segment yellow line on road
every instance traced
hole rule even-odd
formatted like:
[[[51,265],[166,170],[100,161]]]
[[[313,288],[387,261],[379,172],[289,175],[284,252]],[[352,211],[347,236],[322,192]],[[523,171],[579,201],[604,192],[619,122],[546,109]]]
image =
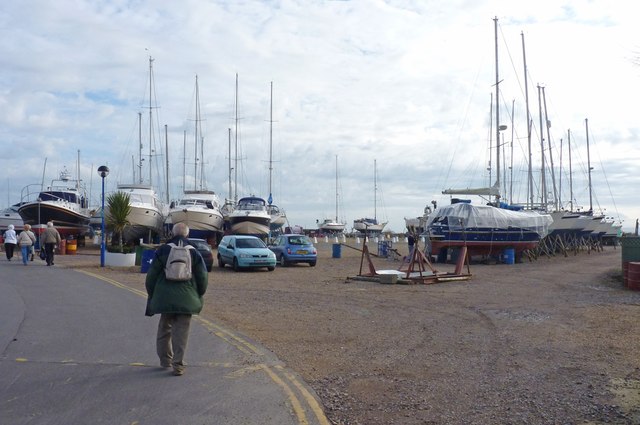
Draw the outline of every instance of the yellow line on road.
[[[264,352],[250,342],[236,334],[200,316],[196,316],[196,320],[203,324],[209,330],[214,331],[215,335],[232,345],[245,354],[256,354],[264,357]],[[276,373],[266,365],[262,364],[257,366],[265,371],[272,380],[274,382],[282,388],[289,399],[300,425],[310,425],[306,417],[305,410],[297,396],[288,384]],[[329,423],[316,399],[296,378],[293,374],[282,372],[287,380],[290,382],[299,390],[307,404],[314,413],[320,425],[329,425]],[[115,280],[84,270],[77,270],[80,272],[146,298],[147,296],[146,292],[133,288]],[[280,366],[276,366],[280,371],[284,369]]]

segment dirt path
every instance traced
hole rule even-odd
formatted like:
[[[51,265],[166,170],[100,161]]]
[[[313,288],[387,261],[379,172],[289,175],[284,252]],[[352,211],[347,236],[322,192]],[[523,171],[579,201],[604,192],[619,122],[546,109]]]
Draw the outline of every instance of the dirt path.
[[[358,275],[361,258],[358,251],[343,248],[340,258],[331,258],[331,244],[319,241],[320,258],[316,267],[301,266],[235,273],[230,269],[213,269],[203,315],[262,343],[302,376],[319,394],[328,417],[333,424],[555,424],[588,423],[639,424],[640,416],[640,292],[623,289],[620,280],[620,249],[606,248],[604,252],[581,253],[576,256],[539,259],[535,262],[510,265],[472,265],[472,280],[426,285],[390,285],[346,279]],[[142,288],[144,276],[137,270],[96,270],[133,287]],[[374,257],[376,269],[397,269],[401,263]],[[68,266],[90,267],[78,257],[62,257]],[[406,252],[406,247],[398,243],[400,252]],[[444,271],[452,267],[435,265]]]

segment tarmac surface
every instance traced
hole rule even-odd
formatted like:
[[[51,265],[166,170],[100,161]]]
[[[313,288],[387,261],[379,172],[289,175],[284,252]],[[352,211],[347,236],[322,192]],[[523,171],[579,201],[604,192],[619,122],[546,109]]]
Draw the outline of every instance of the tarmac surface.
[[[161,368],[155,352],[155,338],[158,316],[144,317],[146,294],[117,282],[88,272],[54,266],[50,267],[38,259],[24,267],[18,255],[9,263],[2,253],[0,266],[0,424],[134,424],[138,425],[253,424],[303,425],[329,424],[313,391],[292,371],[285,368],[275,355],[242,335],[194,315],[186,357],[187,366],[184,376],[173,376],[170,369]]]

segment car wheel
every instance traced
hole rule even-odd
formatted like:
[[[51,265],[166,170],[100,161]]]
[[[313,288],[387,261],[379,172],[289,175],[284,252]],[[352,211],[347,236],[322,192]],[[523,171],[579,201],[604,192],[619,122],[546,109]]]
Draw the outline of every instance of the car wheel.
[[[236,270],[236,272],[240,270],[240,267],[239,267],[237,259],[234,256],[233,263],[233,268],[235,272]]]
[[[312,267],[316,266],[316,262],[311,262],[309,263],[310,267]]]
[[[281,255],[280,258],[280,264],[283,268],[284,267],[288,266],[288,262],[286,260],[284,255]]]
[[[220,268],[224,268],[225,267],[225,263],[222,260],[221,256],[219,254],[217,258],[218,260],[218,265]]]
[[[267,271],[274,271],[275,269],[275,267],[274,266],[270,266],[266,268],[269,270]]]

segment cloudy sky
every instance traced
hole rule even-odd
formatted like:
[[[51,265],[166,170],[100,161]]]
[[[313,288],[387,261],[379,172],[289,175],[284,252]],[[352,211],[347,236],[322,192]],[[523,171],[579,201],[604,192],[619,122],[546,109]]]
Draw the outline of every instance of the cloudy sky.
[[[491,115],[495,102],[494,16],[498,18],[500,85],[500,123],[509,126],[502,134],[502,165],[505,197],[526,203],[528,144],[522,45],[524,38],[532,129],[532,153],[536,199],[540,199],[541,137],[539,110],[546,104],[551,148],[544,128],[545,162],[555,164],[556,189],[565,204],[569,202],[569,150],[571,155],[574,206],[589,209],[585,118],[588,119],[594,208],[623,221],[626,229],[631,229],[640,213],[637,193],[640,186],[639,112],[640,86],[640,38],[632,1],[577,1],[388,0],[330,1],[309,0],[255,1],[186,0],[175,2],[116,0],[29,0],[1,3],[0,75],[1,207],[18,202],[25,185],[51,182],[63,167],[82,176],[96,205],[101,195],[97,166],[108,164],[107,191],[131,180],[139,160],[138,117],[142,113],[143,176],[165,193],[164,166],[169,163],[169,198],[179,198],[186,180],[188,189],[194,188],[195,79],[198,75],[206,187],[224,198],[229,196],[229,158],[237,159],[237,195],[269,196],[270,127],[272,131],[272,190],[274,203],[285,209],[291,223],[314,228],[316,220],[335,216],[337,179],[339,216],[350,228],[355,218],[377,214],[392,230],[403,231],[405,217],[417,217],[431,200],[449,203],[442,190],[452,187],[486,186],[497,174]],[[152,126],[149,122],[149,57],[153,59]],[[273,82],[273,115],[270,120],[270,86]],[[238,120],[236,116],[236,74],[238,78]],[[374,191],[374,161],[377,165],[377,187]]]

